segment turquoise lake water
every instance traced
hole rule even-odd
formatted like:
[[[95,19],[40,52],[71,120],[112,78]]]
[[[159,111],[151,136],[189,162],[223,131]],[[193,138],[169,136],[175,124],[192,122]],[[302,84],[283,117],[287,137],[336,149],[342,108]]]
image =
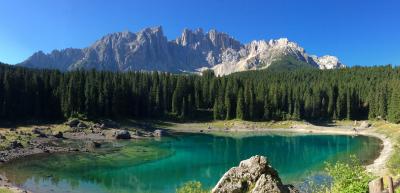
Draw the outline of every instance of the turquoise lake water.
[[[362,136],[318,135],[280,134],[274,133],[240,138],[222,137],[199,134],[178,134],[172,137],[166,137],[159,140],[132,140],[109,144],[94,153],[75,153],[47,155],[38,155],[14,161],[0,167],[0,172],[4,174],[12,181],[22,187],[35,192],[86,193],[139,193],[143,192],[162,193],[171,193],[183,183],[194,180],[202,182],[204,186],[211,188],[228,169],[237,165],[242,160],[257,154],[267,156],[271,165],[277,169],[284,183],[299,183],[308,176],[322,172],[325,162],[330,161],[345,160],[353,154],[359,157],[362,161],[370,162],[377,157],[381,148],[381,141],[375,138]]]

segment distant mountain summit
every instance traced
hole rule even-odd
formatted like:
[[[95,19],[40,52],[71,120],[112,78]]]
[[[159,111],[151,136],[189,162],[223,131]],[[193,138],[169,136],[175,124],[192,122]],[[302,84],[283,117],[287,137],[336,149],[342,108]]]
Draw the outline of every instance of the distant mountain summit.
[[[68,71],[80,69],[91,69],[115,71],[129,71],[133,70],[154,71],[183,72],[196,72],[208,69],[214,70],[217,75],[226,75],[235,72],[260,69],[265,69],[275,62],[281,60],[286,57],[290,57],[316,68],[323,69],[333,69],[346,67],[336,57],[327,55],[327,56],[318,57],[313,55],[308,55],[303,48],[285,38],[274,40],[264,41],[266,40],[253,41],[248,44],[243,44],[233,38],[225,33],[219,32],[213,29],[205,33],[202,29],[193,30],[184,29],[181,36],[169,42],[163,32],[162,27],[145,28],[137,33],[127,32],[119,32],[106,35],[87,48],[79,49],[70,48],[62,50],[55,50],[50,53],[46,54],[41,51],[35,53],[26,60],[18,65],[34,68],[43,68],[58,69],[62,71]]]

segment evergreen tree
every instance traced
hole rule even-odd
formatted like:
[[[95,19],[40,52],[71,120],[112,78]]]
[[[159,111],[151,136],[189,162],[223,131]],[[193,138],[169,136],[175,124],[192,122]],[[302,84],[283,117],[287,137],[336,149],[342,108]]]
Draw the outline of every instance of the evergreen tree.
[[[390,100],[390,102],[388,110],[388,120],[391,122],[396,123],[400,123],[400,85],[399,80],[395,80],[393,84],[392,92]]]
[[[234,114],[233,114],[234,112],[232,107],[232,103],[229,91],[225,92],[225,99],[224,99],[226,110],[226,119],[228,120],[234,118]]]
[[[187,104],[185,96],[182,101],[181,117],[183,119],[185,119],[188,113],[188,110],[187,106],[186,102]]]
[[[244,101],[243,90],[241,89],[240,88],[237,99],[236,116],[237,119],[244,119]]]

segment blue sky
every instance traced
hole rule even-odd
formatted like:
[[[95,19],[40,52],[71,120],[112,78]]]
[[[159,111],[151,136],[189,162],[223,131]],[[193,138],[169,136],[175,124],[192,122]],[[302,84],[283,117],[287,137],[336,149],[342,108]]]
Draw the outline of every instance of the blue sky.
[[[246,43],[254,39],[267,39],[285,37],[300,44],[309,53],[319,55],[329,54],[338,56],[342,62],[348,65],[365,65],[400,64],[400,1],[390,0],[219,0],[99,0],[0,0],[0,61],[7,63],[14,64],[22,61],[38,50],[49,52],[54,49],[59,49],[71,47],[82,48],[87,46],[106,34],[119,31],[137,31],[146,27],[162,25],[168,39],[174,39],[179,36],[183,28],[196,28],[200,27],[206,30],[213,28],[227,33],[242,42]]]

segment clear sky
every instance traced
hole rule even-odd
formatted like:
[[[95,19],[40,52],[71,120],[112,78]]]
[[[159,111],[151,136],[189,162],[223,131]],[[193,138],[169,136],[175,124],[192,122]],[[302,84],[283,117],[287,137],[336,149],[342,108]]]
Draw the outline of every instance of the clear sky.
[[[162,25],[168,39],[174,39],[179,36],[183,28],[196,28],[200,27],[206,30],[213,28],[227,33],[244,43],[248,42],[254,39],[267,39],[285,37],[300,44],[310,54],[322,55],[329,54],[338,56],[342,62],[348,65],[363,65],[400,64],[400,1],[396,0],[139,0],[10,0],[0,0],[0,61],[7,63],[14,64],[22,61],[38,50],[49,52],[54,49],[86,47],[104,35],[109,33],[128,30],[134,32],[146,27]]]

